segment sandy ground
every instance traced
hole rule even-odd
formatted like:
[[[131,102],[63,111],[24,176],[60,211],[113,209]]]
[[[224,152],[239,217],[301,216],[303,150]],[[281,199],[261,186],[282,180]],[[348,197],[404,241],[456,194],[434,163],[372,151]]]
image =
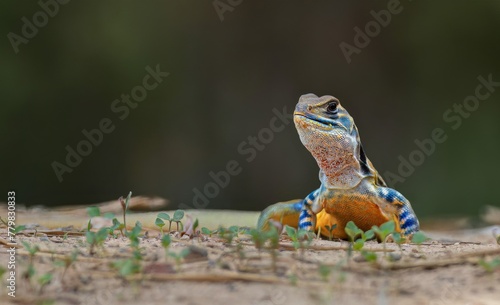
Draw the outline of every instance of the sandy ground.
[[[308,249],[296,251],[287,236],[282,238],[274,267],[270,250],[258,251],[253,245],[249,236],[241,234],[229,244],[217,236],[199,236],[191,239],[172,232],[172,243],[167,251],[177,253],[188,247],[191,253],[178,263],[167,254],[160,241],[160,234],[154,227],[155,212],[130,215],[127,221],[132,223],[139,219],[148,233],[140,238],[141,271],[124,277],[110,265],[114,262],[131,258],[132,252],[129,240],[123,237],[109,238],[91,256],[85,237],[77,234],[62,236],[64,230],[77,231],[86,225],[88,218],[76,212],[38,210],[21,212],[19,218],[34,228],[33,224],[41,224],[35,237],[33,229],[17,235],[17,242],[25,241],[41,249],[32,258],[35,274],[31,280],[24,278],[31,257],[23,246],[18,248],[16,258],[16,299],[7,295],[7,277],[4,273],[0,290],[0,303],[6,304],[284,304],[500,304],[500,267],[488,272],[481,264],[500,257],[500,248],[492,234],[493,227],[471,230],[429,230],[425,232],[432,239],[421,245],[405,244],[400,248],[394,243],[387,244],[387,252],[383,252],[383,245],[373,241],[368,241],[364,248],[377,253],[377,262],[362,261],[359,251],[349,256],[347,250],[349,243],[345,241],[314,240]],[[255,212],[190,211],[191,217],[200,219],[200,226],[215,227],[217,223],[242,226],[253,225],[257,216]],[[0,267],[7,268],[9,244],[0,246]],[[77,260],[66,269],[58,263],[68,259],[73,252],[78,253]],[[51,282],[41,286],[40,277],[48,273],[52,274]],[[0,228],[0,237],[6,238],[6,227]],[[70,225],[74,227],[60,230]]]

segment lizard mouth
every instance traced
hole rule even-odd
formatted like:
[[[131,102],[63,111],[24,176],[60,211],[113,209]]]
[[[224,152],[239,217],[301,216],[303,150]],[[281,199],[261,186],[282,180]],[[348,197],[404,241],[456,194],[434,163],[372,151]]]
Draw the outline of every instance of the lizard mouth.
[[[343,125],[338,122],[332,120],[328,120],[319,116],[312,114],[309,113],[297,112],[298,111],[294,112],[294,119],[297,121],[307,125],[312,125],[322,130],[329,131],[339,127],[348,130]]]

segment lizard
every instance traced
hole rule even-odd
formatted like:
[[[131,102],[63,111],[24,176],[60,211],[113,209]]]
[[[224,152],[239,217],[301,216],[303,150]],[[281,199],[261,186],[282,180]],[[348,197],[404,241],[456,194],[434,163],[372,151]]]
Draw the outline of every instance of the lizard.
[[[294,123],[302,143],[312,155],[320,168],[319,175],[320,187],[303,198],[274,204],[262,211],[256,227],[262,231],[270,230],[273,221],[300,229],[311,231],[320,231],[321,235],[335,238],[346,239],[347,235],[344,229],[348,221],[353,221],[361,230],[365,231],[391,220],[395,222],[395,230],[405,236],[412,234],[419,230],[419,222],[408,200],[395,189],[389,188],[366,155],[360,140],[358,129],[353,119],[337,98],[328,95],[319,97],[313,94],[306,94],[301,96],[293,114]],[[331,232],[327,227],[334,228]]]

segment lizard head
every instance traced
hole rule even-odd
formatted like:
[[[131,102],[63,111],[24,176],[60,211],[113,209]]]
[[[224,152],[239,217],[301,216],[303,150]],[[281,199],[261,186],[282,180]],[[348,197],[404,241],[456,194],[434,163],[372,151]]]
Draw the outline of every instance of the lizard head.
[[[356,126],[353,119],[341,105],[338,99],[332,96],[326,96],[318,97],[312,93],[301,96],[294,112],[294,122],[302,143],[311,153],[316,160],[320,168],[320,178],[326,185],[334,187],[351,187],[367,175],[373,175],[374,171],[371,167],[363,151]]]
[[[342,135],[346,136],[352,134],[355,127],[354,121],[345,108],[342,107],[339,100],[332,96],[325,96],[319,97],[313,94],[307,94],[301,96],[294,112],[294,122],[298,131],[302,139],[302,133],[308,133],[309,138],[313,136],[312,133],[316,135],[315,137],[322,135],[324,137],[335,138]]]

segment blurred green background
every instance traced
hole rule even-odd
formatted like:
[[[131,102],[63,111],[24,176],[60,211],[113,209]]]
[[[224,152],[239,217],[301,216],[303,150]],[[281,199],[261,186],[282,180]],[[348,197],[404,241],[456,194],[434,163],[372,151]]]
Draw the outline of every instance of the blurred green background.
[[[500,90],[494,93],[453,130],[442,114],[475,93],[479,74],[500,82],[500,1],[400,1],[400,13],[391,15],[391,21],[347,62],[339,46],[343,42],[354,45],[355,27],[363,28],[374,19],[370,11],[386,10],[391,1],[218,1],[216,10],[213,1],[179,1],[70,1],[59,8],[27,43],[18,44],[16,53],[8,33],[22,36],[23,16],[32,21],[35,14],[43,10],[38,2],[2,1],[0,5],[2,45],[0,140],[3,149],[0,155],[2,194],[13,188],[17,193],[17,202],[32,205],[86,204],[115,199],[131,190],[136,195],[156,195],[169,199],[171,208],[193,206],[194,188],[201,190],[213,180],[208,173],[224,170],[229,160],[237,160],[242,170],[203,207],[213,209],[260,210],[274,202],[303,197],[319,186],[317,164],[300,142],[293,124],[287,125],[248,163],[248,156],[238,152],[238,145],[269,125],[274,109],[292,111],[301,94],[336,95],[355,119],[367,154],[380,172],[398,174],[399,156],[406,158],[416,149],[415,139],[429,138],[434,128],[442,128],[448,137],[404,182],[392,184],[409,199],[420,217],[444,215],[477,215],[483,205],[499,205],[498,186],[500,139]],[[65,163],[67,145],[74,148],[85,138],[81,131],[97,128],[102,118],[110,118],[116,128],[70,173],[65,173],[59,181],[52,167],[54,161]],[[112,102],[142,83],[146,66],[154,67],[170,73],[123,121],[110,108]]]

